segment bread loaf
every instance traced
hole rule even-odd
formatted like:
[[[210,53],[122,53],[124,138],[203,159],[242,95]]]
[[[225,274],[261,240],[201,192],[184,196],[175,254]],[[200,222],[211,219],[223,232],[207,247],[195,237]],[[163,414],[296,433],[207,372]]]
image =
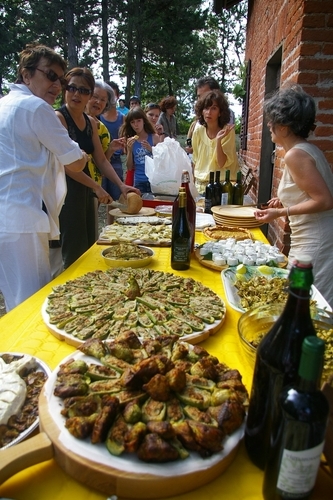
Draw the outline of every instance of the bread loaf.
[[[143,205],[142,198],[138,194],[131,192],[129,192],[126,198],[122,193],[119,199],[119,202],[126,206],[128,208],[121,208],[121,211],[125,213],[132,214],[138,214],[141,209]]]

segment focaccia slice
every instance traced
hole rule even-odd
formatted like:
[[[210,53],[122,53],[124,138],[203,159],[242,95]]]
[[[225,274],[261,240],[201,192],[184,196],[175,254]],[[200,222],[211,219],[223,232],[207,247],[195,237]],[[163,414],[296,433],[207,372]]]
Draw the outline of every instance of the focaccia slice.
[[[252,235],[250,231],[246,228],[234,227],[224,226],[216,225],[218,226],[204,228],[203,231],[206,237],[216,240],[222,240],[230,238],[234,238],[237,242],[245,239],[252,239]]]

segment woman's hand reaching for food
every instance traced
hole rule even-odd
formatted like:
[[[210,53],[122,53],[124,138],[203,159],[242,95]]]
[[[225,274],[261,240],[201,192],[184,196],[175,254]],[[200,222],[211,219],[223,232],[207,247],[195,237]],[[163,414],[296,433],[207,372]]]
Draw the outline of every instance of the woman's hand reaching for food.
[[[281,216],[280,211],[278,208],[268,208],[266,209],[259,209],[254,212],[254,215],[256,219],[264,223],[268,223],[272,221]]]
[[[279,198],[276,197],[269,200],[268,201],[266,205],[269,208],[282,208],[283,206]]]
[[[124,150],[124,149],[126,146],[126,139],[123,137],[120,138],[112,140],[110,144],[111,155],[116,151],[120,150]]]

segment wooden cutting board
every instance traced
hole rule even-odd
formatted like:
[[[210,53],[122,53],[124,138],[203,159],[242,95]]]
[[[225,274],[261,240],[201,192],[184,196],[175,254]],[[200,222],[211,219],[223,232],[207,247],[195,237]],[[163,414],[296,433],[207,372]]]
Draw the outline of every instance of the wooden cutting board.
[[[107,465],[93,459],[88,455],[82,456],[72,448],[66,446],[64,439],[60,437],[62,429],[58,427],[49,411],[49,402],[44,390],[39,399],[39,413],[41,433],[32,438],[6,450],[1,453],[0,478],[1,483],[5,481],[12,475],[23,469],[49,459],[54,458],[61,468],[74,479],[109,496],[114,494],[122,498],[135,499],[153,499],[164,498],[166,490],[169,496],[176,496],[196,489],[212,481],[225,471],[235,458],[243,434],[244,426],[226,440],[225,450],[216,455],[213,463],[209,466],[209,459],[195,459],[186,472],[182,473],[182,461],[172,463],[160,464],[158,468],[160,473],[150,474],[150,464],[141,463],[141,468],[145,469],[144,473],[129,472],[124,458],[124,465],[120,468],[113,465],[113,456],[110,454],[110,463]],[[200,470],[195,466],[201,462]],[[192,456],[184,461],[192,460]],[[156,464],[153,468],[156,472]]]
[[[155,214],[156,213],[154,208],[148,207],[142,207],[140,211],[136,214],[129,214],[122,212],[119,208],[111,209],[109,212],[109,214],[115,217],[135,217],[150,216]]]

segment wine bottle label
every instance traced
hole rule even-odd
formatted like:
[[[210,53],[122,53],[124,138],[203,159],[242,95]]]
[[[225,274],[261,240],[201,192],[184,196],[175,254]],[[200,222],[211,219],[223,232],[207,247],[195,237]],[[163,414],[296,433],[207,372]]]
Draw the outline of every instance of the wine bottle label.
[[[314,486],[316,479],[324,444],[323,442],[313,448],[301,451],[293,451],[285,449],[283,451],[277,484],[277,490],[281,495],[289,494],[292,499],[303,498],[304,495],[310,493]]]
[[[211,212],[212,204],[212,200],[206,198],[205,201],[205,211],[206,213],[210,213]]]
[[[175,262],[188,262],[189,258],[189,245],[188,243],[182,244],[176,243],[178,244],[173,247],[173,253],[172,260]]]
[[[221,205],[226,205],[228,204],[228,200],[229,194],[227,193],[222,193],[221,198]]]

